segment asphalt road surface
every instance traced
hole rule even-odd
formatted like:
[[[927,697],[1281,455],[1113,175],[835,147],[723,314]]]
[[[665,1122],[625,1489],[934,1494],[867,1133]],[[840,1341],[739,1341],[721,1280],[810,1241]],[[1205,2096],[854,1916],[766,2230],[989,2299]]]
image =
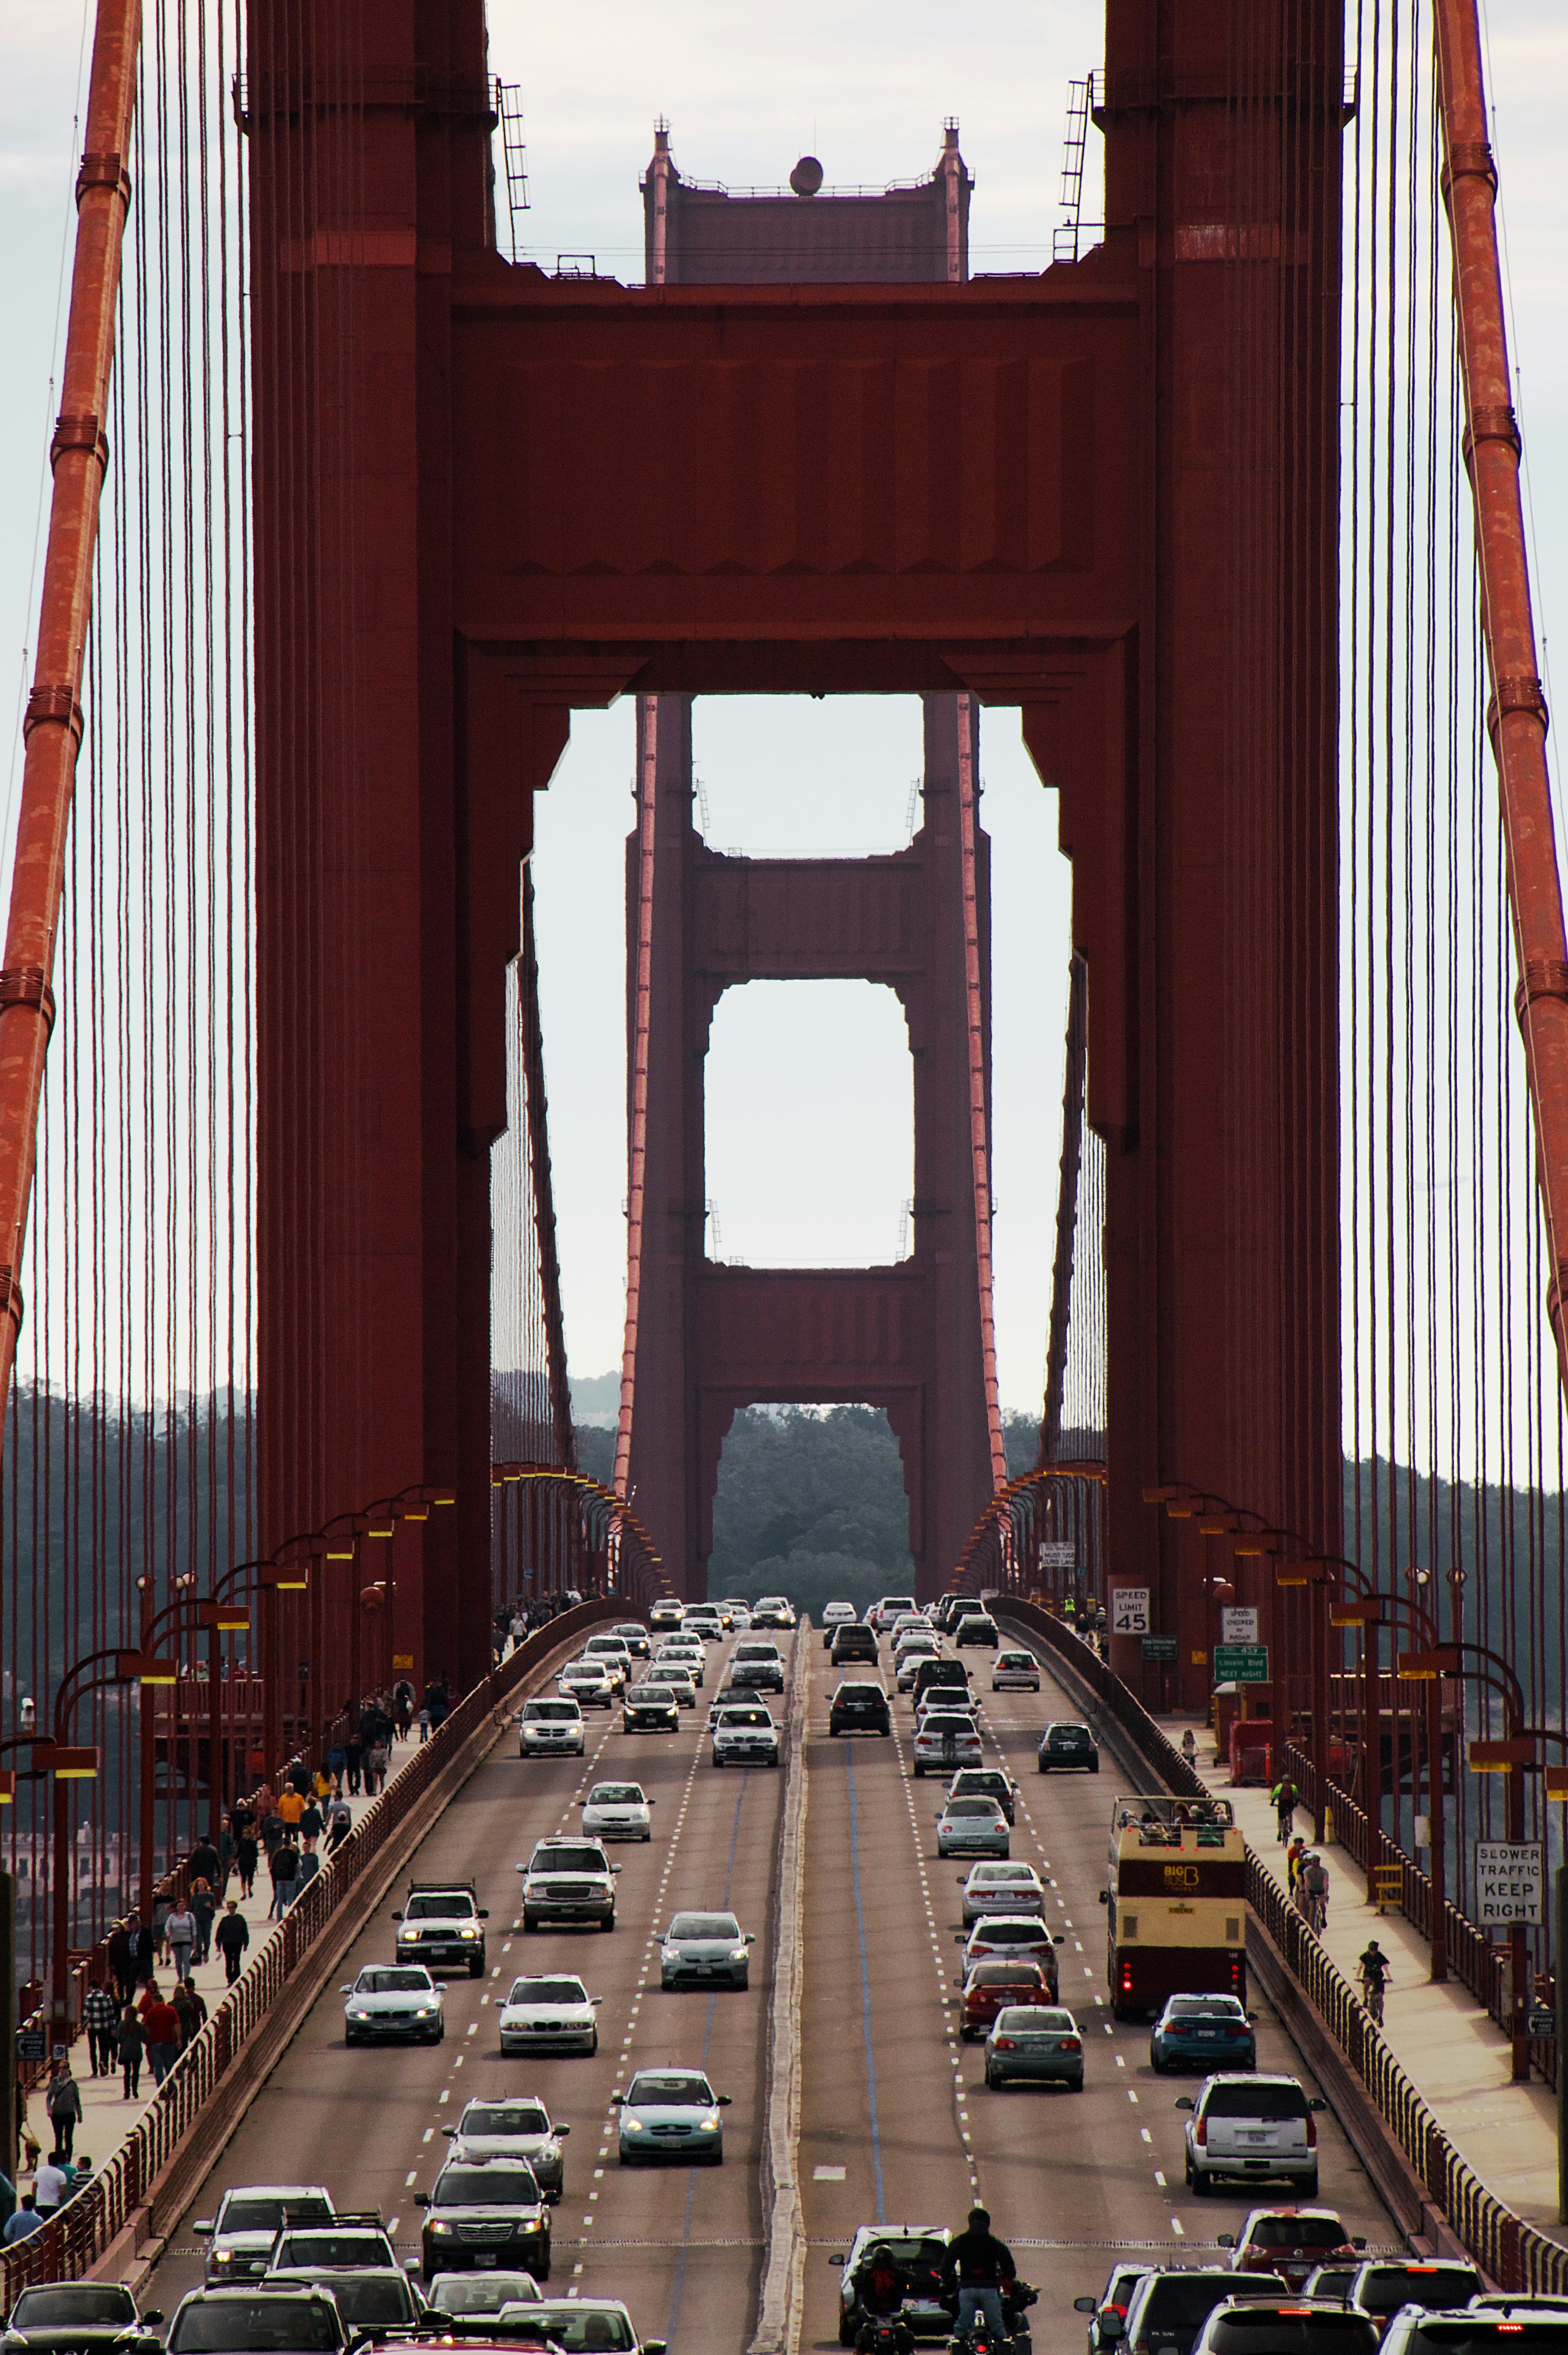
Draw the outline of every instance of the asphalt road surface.
[[[592,1717],[586,1761],[520,1762],[511,1729],[418,1851],[410,1878],[471,1877],[491,1913],[488,1979],[449,1979],[443,2046],[345,2050],[337,1984],[319,2001],[173,2236],[145,2300],[168,2312],[202,2273],[190,2218],[211,2213],[230,2184],[324,2181],[341,2207],[380,2209],[406,2254],[418,2250],[417,2190],[429,2190],[446,2146],[440,2131],[471,2096],[535,2091],[571,2128],[550,2292],[623,2296],[642,2336],[667,2338],[677,2355],[739,2355],[751,2339],[765,2255],[759,2186],[783,1772],[713,1770],[703,1734],[721,1662],[710,1647],[706,1687],[676,1736],[624,1737],[618,1718]],[[1022,1785],[1012,1854],[1034,1862],[1050,1883],[1064,1999],[1076,2009],[1086,2038],[1086,2090],[985,2091],[980,2049],[957,2041],[960,1864],[935,1857],[940,1781],[908,1774],[910,1706],[896,1701],[894,1738],[829,1739],[826,1705],[836,1678],[814,1633],[800,1650],[808,1683],[801,2174],[808,2244],[803,2348],[837,2346],[837,2273],[828,2262],[866,2222],[959,2224],[978,2197],[1042,2296],[1031,2319],[1040,2350],[1082,2347],[1074,2296],[1098,2290],[1116,2254],[1202,2263],[1255,2202],[1242,2194],[1196,2200],[1182,2189],[1181,2081],[1149,2070],[1147,2025],[1113,2022],[1106,2001],[1103,1886],[1110,1805],[1122,1781],[1107,1754],[1098,1776],[1036,1775],[1034,1748],[1048,1719],[1078,1714],[1045,1668],[1041,1695],[990,1693],[990,1656],[970,1653],[991,1750]],[[540,1835],[577,1828],[577,1802],[593,1780],[635,1775],[656,1801],[651,1845],[620,1844],[617,1930],[516,1933],[517,1864]],[[699,2062],[728,2094],[723,2168],[620,2169],[610,2096],[632,2067]],[[496,1998],[518,1969],[576,1969],[602,2001],[598,2057],[501,2060],[493,2022]],[[724,1905],[756,1934],[749,1991],[661,1993],[654,1934],[678,1908]],[[1322,2199],[1373,2246],[1395,2244],[1394,2228],[1330,2113],[1319,2117]],[[1312,2079],[1256,1990],[1260,2067]],[[392,1894],[339,1974],[393,1956]]]

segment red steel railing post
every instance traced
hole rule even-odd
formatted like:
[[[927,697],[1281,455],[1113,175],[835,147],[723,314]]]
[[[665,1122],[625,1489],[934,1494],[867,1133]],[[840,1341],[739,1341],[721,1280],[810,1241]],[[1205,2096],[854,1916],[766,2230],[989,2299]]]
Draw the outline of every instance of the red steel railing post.
[[[85,149],[77,185],[78,219],[59,415],[51,447],[53,485],[32,687],[24,722],[26,748],[0,998],[0,1397],[3,1418],[23,1310],[19,1276],[35,1164],[37,1124],[54,1007],[50,983],[64,881],[67,842],[83,725],[79,697],[91,611],[91,588],[101,493],[109,455],[105,432],[124,227],[132,195],[128,169],[141,30],[141,0],[99,0],[87,108]]]
[[[1537,1146],[1536,1167],[1549,1251],[1548,1311],[1557,1346],[1560,1380],[1568,1387],[1568,1340],[1563,1316],[1568,1287],[1568,958],[1545,754],[1547,711],[1538,671],[1519,475],[1521,444],[1513,410],[1495,216],[1497,173],[1489,148],[1477,0],[1437,0],[1435,22],[1438,96],[1444,146],[1443,189],[1450,225],[1459,355],[1466,405],[1465,453],[1472,489],[1483,627],[1492,689],[1487,721],[1499,772],[1509,894],[1519,975],[1515,1002],[1523,1039]]]

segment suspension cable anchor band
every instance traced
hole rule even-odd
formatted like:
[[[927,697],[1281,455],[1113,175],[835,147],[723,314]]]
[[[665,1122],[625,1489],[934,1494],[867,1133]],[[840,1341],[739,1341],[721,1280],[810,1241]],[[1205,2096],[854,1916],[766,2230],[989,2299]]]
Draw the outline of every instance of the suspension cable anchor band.
[[[1514,994],[1514,1007],[1517,1019],[1522,1028],[1525,1025],[1528,1007],[1538,999],[1553,999],[1568,1001],[1568,962],[1554,957],[1528,958]]]
[[[25,1301],[23,1292],[12,1268],[7,1263],[0,1263],[0,1314],[9,1316],[16,1332],[19,1333],[25,1318]]]
[[[79,746],[84,731],[83,713],[74,687],[70,684],[36,685],[29,692],[23,724],[23,734],[25,742],[36,727],[51,721],[68,725]]]
[[[47,1031],[52,1031],[56,1011],[56,1001],[48,981],[42,970],[35,967],[21,968],[0,968],[0,1012],[13,1007],[27,1007],[38,1010],[43,1016]]]
[[[96,456],[101,468],[107,473],[111,448],[98,416],[90,413],[72,415],[62,413],[58,419],[50,444],[49,462],[52,472],[62,453],[71,450],[85,450]]]
[[[84,153],[75,186],[76,200],[79,207],[84,193],[94,187],[108,187],[118,192],[128,209],[132,196],[132,179],[120,154],[116,152]]]
[[[1451,143],[1440,177],[1445,197],[1455,178],[1475,176],[1485,180],[1495,197],[1499,183],[1495,158],[1489,142]]]
[[[1549,727],[1549,710],[1539,677],[1533,673],[1502,675],[1498,679],[1488,707],[1487,722],[1489,735],[1495,736],[1499,719],[1510,714],[1523,712],[1538,719],[1544,736]]]

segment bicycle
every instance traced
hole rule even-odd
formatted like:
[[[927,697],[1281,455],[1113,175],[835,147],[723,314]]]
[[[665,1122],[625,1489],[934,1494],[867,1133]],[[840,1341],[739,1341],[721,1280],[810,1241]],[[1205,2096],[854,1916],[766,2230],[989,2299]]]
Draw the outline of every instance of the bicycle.
[[[1362,2000],[1371,2020],[1380,2027],[1383,2024],[1386,1977],[1369,1977],[1364,1972],[1361,1977]]]

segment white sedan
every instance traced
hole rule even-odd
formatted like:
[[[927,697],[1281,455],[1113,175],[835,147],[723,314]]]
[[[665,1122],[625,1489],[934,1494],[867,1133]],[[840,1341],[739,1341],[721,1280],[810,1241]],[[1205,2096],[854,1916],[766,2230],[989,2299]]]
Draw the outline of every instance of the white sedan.
[[[580,1807],[583,1833],[605,1839],[651,1840],[651,1801],[636,1782],[606,1782],[592,1785]]]
[[[516,1977],[500,2009],[498,2022],[502,2053],[578,2051],[591,2056],[599,2046],[595,2013],[600,1999],[590,1998],[580,1977],[556,1974]]]
[[[993,1666],[991,1689],[997,1691],[1008,1689],[1039,1691],[1041,1684],[1039,1663],[1033,1654],[1022,1650],[1009,1649],[999,1652]]]

